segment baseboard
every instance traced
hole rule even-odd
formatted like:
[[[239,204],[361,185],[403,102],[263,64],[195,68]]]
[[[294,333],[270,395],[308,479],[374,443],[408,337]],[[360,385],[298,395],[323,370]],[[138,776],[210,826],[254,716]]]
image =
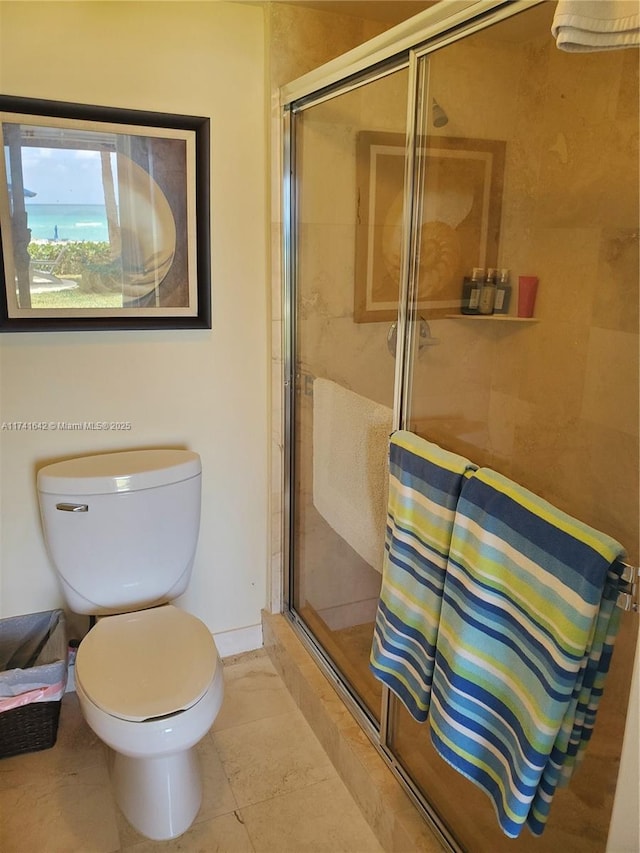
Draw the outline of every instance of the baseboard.
[[[262,648],[263,644],[262,624],[258,624],[242,628],[216,633],[213,635],[220,657],[224,658],[250,651]]]

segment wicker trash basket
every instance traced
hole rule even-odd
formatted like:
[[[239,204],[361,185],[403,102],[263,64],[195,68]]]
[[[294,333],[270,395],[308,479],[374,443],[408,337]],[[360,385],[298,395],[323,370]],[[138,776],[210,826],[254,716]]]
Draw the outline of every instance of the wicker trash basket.
[[[67,670],[67,645],[64,615],[62,609],[0,619],[0,758],[46,749],[54,746],[57,736],[61,702],[66,686]]]

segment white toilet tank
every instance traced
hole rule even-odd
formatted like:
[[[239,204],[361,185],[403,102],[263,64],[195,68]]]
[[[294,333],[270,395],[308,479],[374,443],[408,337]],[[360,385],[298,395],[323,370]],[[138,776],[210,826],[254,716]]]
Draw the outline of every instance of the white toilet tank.
[[[37,486],[45,540],[69,608],[76,613],[102,615],[132,611],[170,601],[183,593],[189,583],[199,532],[201,492],[201,464],[199,455],[187,450],[152,449],[109,453],[72,459],[48,465],[38,471]]]

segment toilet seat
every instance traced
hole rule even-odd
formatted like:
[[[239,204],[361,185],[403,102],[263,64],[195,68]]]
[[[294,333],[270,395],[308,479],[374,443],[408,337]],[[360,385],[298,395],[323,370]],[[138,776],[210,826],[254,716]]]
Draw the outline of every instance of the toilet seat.
[[[107,714],[125,720],[140,722],[176,713],[194,705],[204,696],[214,679],[218,662],[217,650],[211,633],[199,619],[172,605],[164,605],[153,609],[101,618],[81,642],[76,659],[76,677],[88,699]]]

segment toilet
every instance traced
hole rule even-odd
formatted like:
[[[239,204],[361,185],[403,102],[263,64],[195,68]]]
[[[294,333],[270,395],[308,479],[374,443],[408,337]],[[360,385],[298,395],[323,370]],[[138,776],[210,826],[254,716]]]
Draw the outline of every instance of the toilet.
[[[200,524],[201,464],[198,454],[187,450],[151,449],[80,457],[48,465],[38,471],[37,486],[45,542],[70,611],[97,617],[94,625],[79,645],[75,666],[76,691],[85,720],[98,737],[112,749],[111,777],[117,804],[133,827],[152,840],[173,839],[186,831],[195,819],[202,800],[202,782],[195,747],[212,726],[224,699],[222,667],[212,635],[202,621],[171,603],[186,590],[192,571]]]

